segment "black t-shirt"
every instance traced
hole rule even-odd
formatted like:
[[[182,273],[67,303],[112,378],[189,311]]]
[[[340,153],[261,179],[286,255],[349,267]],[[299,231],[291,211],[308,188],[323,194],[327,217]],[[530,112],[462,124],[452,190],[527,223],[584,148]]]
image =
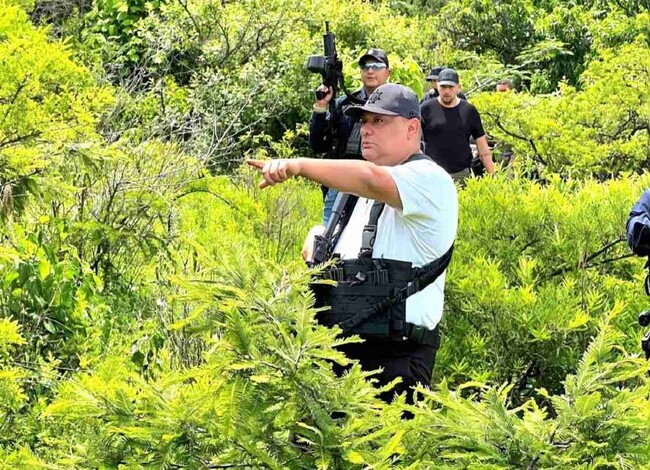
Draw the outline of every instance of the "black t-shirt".
[[[423,121],[423,136],[425,144],[425,153],[449,173],[455,173],[470,167],[472,156],[469,141],[470,136],[476,139],[485,135],[479,113],[473,105],[464,100],[459,100],[459,104],[452,108],[447,108],[441,105],[437,99],[430,99],[423,103],[421,109]]]

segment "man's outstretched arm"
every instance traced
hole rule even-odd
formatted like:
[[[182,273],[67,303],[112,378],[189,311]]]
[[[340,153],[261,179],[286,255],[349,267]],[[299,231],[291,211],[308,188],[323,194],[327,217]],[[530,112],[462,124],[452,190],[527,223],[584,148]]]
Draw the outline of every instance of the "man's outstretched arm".
[[[340,191],[383,202],[396,209],[402,209],[402,204],[397,187],[391,175],[385,168],[366,161],[354,160],[320,160],[305,158],[281,159],[264,161],[258,160],[247,160],[247,164],[259,170],[264,179],[260,184],[260,188],[274,185],[282,182],[293,176],[302,176],[330,188]]]

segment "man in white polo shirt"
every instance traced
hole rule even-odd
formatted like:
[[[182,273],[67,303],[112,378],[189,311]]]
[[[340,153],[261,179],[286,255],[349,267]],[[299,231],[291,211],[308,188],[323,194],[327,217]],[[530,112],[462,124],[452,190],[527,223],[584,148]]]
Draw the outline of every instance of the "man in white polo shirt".
[[[359,196],[355,204],[347,203],[336,228],[318,243],[331,243],[330,249],[341,259],[323,277],[339,281],[337,286],[315,287],[317,302],[332,307],[318,316],[321,323],[340,326],[345,334],[359,334],[367,341],[342,347],[348,357],[358,359],[365,370],[384,369],[377,377],[381,385],[399,377],[402,381],[385,399],[390,400],[394,393],[406,392],[408,400],[412,400],[412,387],[418,384],[429,385],[439,341],[438,328],[443,309],[445,274],[457,228],[458,206],[456,189],[449,174],[420,152],[421,126],[419,101],[413,91],[401,85],[385,84],[376,89],[363,106],[347,108],[345,114],[361,116],[362,153],[365,160],[320,160],[303,158],[266,161],[249,160],[248,164],[259,169],[264,178],[261,187],[273,185],[294,176],[302,176],[344,193]]]

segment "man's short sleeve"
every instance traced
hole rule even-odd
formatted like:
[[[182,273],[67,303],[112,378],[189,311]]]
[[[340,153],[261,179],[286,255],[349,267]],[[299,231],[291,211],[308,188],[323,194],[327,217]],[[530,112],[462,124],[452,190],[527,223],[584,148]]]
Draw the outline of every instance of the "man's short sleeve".
[[[469,119],[471,134],[474,139],[478,139],[486,134],[483,127],[479,112],[474,106],[470,104],[470,119]]]
[[[435,218],[442,212],[448,211],[450,207],[457,208],[457,194],[455,186],[449,174],[438,165],[428,160],[421,160],[387,168],[397,187],[402,204],[401,216],[406,219],[427,218]]]

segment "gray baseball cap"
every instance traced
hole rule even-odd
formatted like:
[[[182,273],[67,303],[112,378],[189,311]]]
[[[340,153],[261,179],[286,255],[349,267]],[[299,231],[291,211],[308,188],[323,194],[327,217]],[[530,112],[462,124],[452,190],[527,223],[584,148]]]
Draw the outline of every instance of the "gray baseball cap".
[[[446,67],[440,66],[436,66],[431,69],[431,72],[427,75],[425,79],[428,81],[434,80],[438,81],[439,77],[440,72]]]
[[[438,78],[438,85],[441,86],[447,85],[450,86],[455,86],[459,84],[459,78],[458,74],[455,70],[450,68],[447,68],[440,71]]]
[[[391,116],[401,116],[408,119],[415,118],[420,119],[421,117],[419,100],[414,91],[408,87],[402,85],[389,83],[380,86],[372,93],[364,105],[360,106],[350,106],[344,110],[344,114],[351,117],[358,118],[365,112]]]

